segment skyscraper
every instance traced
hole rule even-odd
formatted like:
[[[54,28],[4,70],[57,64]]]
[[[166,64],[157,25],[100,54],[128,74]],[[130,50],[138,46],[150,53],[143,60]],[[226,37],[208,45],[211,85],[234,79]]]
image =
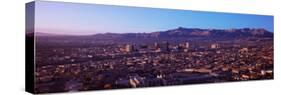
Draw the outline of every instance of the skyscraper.
[[[165,41],[166,42],[164,42],[159,45],[161,52],[169,52],[169,43]]]
[[[216,49],[219,48],[219,44],[217,43],[213,44],[211,46],[212,49]]]
[[[125,46],[125,52],[132,52],[134,50],[134,46],[127,44]]]

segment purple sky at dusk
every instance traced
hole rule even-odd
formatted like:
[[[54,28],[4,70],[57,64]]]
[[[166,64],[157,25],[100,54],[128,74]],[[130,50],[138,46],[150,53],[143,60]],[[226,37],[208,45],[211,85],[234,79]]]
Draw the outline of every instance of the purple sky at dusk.
[[[126,33],[130,32],[134,33],[139,32],[151,32],[164,30],[176,28],[180,26],[190,28],[214,28],[219,29],[242,28],[263,28],[272,32],[273,32],[273,16],[259,15],[240,14],[222,13],[206,12],[192,11],[183,10],[161,9],[151,8],[129,7],[113,6],[105,5],[89,4],[67,3],[60,2],[40,1],[36,1],[35,4],[36,8],[35,13],[35,31],[40,32],[56,34],[83,35],[112,32],[110,33]]]

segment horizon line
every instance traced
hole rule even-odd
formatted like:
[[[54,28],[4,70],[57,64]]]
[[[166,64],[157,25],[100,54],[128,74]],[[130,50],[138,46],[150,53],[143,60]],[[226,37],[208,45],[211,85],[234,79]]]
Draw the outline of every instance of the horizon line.
[[[181,28],[188,29],[196,29],[211,30],[224,30],[239,29],[263,29],[271,33],[275,33],[272,31],[270,31],[264,28],[250,28],[246,27],[242,28],[193,28],[195,27],[191,28],[188,28],[180,26],[179,27],[170,29],[157,31],[145,32],[128,32],[126,33],[112,32],[96,33],[88,34],[82,34],[84,33],[78,34],[72,34],[74,33],[67,34],[63,33],[65,34],[59,33],[52,33],[44,32],[34,31],[35,35],[37,33],[41,33],[45,35],[60,36],[87,36],[91,35],[106,34],[121,34],[136,33],[136,34],[140,33],[142,34],[149,33],[164,32],[165,31],[177,29]],[[81,32],[77,32],[75,33],[79,33]]]

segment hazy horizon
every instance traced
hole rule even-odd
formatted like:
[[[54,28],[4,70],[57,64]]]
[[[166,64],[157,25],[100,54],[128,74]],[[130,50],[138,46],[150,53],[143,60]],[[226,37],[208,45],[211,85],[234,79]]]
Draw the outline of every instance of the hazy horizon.
[[[262,28],[267,30],[273,33],[273,16],[260,15],[240,14],[228,13],[206,12],[199,11],[181,10],[169,9],[147,8],[138,7],[116,6],[109,5],[87,4],[71,3],[43,1],[36,1],[35,4],[36,11],[35,14],[35,32],[47,33],[54,34],[77,35],[87,35],[103,33],[147,33],[159,31],[163,31],[180,27],[192,28],[213,29],[229,29],[252,28]]]
[[[95,32],[97,33],[93,32],[93,34],[80,34],[79,32],[76,34],[68,34],[58,33],[57,32],[55,33],[42,32],[38,31],[35,33],[42,35],[67,35],[65,36],[69,35],[67,36],[73,36],[71,35],[76,36],[74,35],[81,36],[93,35],[100,34],[105,34],[109,33],[118,34],[125,34],[123,33],[108,32],[101,33]],[[161,31],[154,31],[150,32],[152,31],[144,32],[137,32],[140,33],[147,33],[160,32],[164,31],[164,32],[168,30],[163,30]],[[187,28],[190,29],[206,29],[204,28]],[[248,28],[251,29],[265,29],[263,28]],[[218,30],[228,30],[226,29],[215,29]],[[243,28],[234,28],[237,29],[245,29]],[[135,33],[133,32],[126,32],[129,33]],[[177,28],[172,28],[175,29],[180,27],[175,27]],[[233,28],[228,28],[231,29],[235,29]],[[274,32],[268,31],[272,33]],[[184,28],[186,28],[185,26]]]

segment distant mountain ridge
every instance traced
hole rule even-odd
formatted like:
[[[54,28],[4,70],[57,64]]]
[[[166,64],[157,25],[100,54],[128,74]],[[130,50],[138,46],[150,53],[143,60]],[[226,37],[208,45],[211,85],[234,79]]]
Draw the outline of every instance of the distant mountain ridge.
[[[246,28],[238,29],[209,29],[189,28],[179,27],[177,28],[164,31],[160,31],[148,33],[109,33],[90,35],[86,35],[80,36],[76,35],[58,35],[56,36],[52,34],[48,34],[36,33],[36,37],[37,36],[43,40],[40,41],[44,41],[44,39],[48,39],[48,41],[55,41],[53,42],[66,40],[70,42],[79,42],[104,43],[148,43],[165,41],[174,42],[186,41],[197,40],[213,41],[230,40],[238,39],[259,38],[273,38],[273,33],[268,31],[264,29]]]
[[[154,37],[158,38],[169,37],[221,37],[235,38],[244,37],[273,37],[273,33],[268,31],[264,29],[252,29],[248,28],[236,29],[207,29],[191,28],[177,27],[179,28],[163,31],[154,32],[148,33],[125,33],[121,34],[115,33],[110,33],[91,35],[94,37],[133,37],[138,37],[136,38],[143,37]]]
[[[160,31],[148,33],[121,33],[123,34],[117,33],[105,33],[101,34],[85,35],[82,36],[88,36],[98,37],[102,36],[109,37],[121,37],[122,35],[125,36],[129,36],[142,37],[140,36],[147,37],[157,37],[172,36],[176,36],[180,37],[183,36],[194,37],[198,37],[217,36],[227,36],[238,37],[236,36],[245,37],[249,36],[248,37],[252,36],[259,37],[273,37],[273,33],[266,30],[262,28],[251,28],[233,29],[205,29],[195,28],[191,28],[177,27],[179,28],[164,31]],[[38,36],[80,36],[82,35],[67,35],[47,33],[39,32],[34,33]]]
[[[273,35],[274,34],[264,29],[252,29],[248,28],[236,29],[206,29],[192,28],[188,28],[178,27],[180,28],[164,31],[163,30],[162,35],[166,35],[171,36],[171,35],[176,36],[181,36],[198,37],[205,37],[209,36],[214,37],[252,37],[272,37]]]

